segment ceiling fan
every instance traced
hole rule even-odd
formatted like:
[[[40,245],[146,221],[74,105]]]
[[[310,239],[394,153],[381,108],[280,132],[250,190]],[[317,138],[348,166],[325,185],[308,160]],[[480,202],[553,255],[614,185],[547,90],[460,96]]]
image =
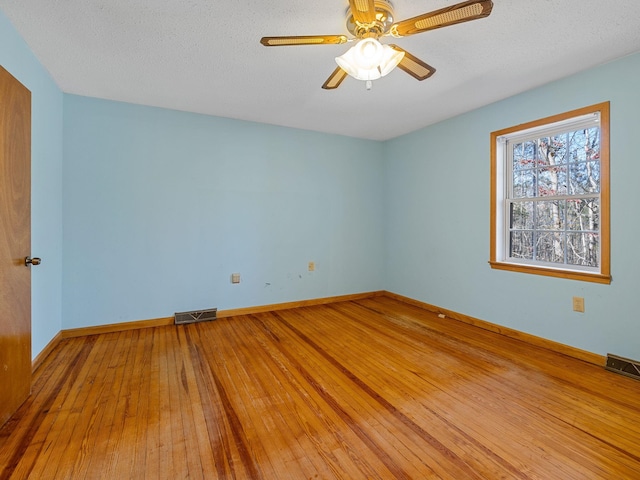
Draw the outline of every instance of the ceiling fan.
[[[347,20],[347,28],[354,38],[350,38],[345,35],[322,35],[263,37],[260,42],[265,46],[289,46],[342,44],[348,42],[357,41],[356,45],[344,54],[336,58],[337,67],[321,87],[325,89],[336,89],[348,75],[366,82],[367,89],[371,89],[371,82],[391,72],[396,66],[421,82],[435,73],[436,69],[394,44],[381,44],[378,39],[389,36],[398,38],[486,17],[491,13],[494,3],[490,0],[470,0],[394,23],[393,7],[388,0],[349,0],[349,7],[346,12]]]

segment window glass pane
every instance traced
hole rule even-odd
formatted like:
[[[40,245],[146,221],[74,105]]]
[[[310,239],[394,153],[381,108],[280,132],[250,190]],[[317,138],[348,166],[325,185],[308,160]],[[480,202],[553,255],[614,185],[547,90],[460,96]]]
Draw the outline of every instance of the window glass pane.
[[[568,156],[570,162],[583,162],[587,160],[587,153],[586,144],[587,140],[583,130],[567,133],[568,145]]]
[[[582,132],[585,137],[585,143],[586,147],[585,149],[587,160],[600,160],[600,146],[601,132],[599,127],[592,127],[594,128],[583,130]]]
[[[581,162],[600,159],[600,130],[598,126],[593,128],[578,130],[567,134],[567,147],[568,161],[573,162]]]
[[[567,230],[594,231],[598,231],[600,222],[599,219],[599,199],[596,197],[590,198],[570,200],[567,201],[567,212],[566,216]]]
[[[560,232],[540,232],[538,236],[536,244],[536,260],[544,262],[557,263],[564,263],[564,234]]]
[[[565,200],[558,200],[556,201],[542,201],[536,202],[535,214],[536,216],[535,222],[537,229],[544,230],[559,230],[563,229],[563,221],[565,204]]]
[[[539,170],[538,177],[538,196],[548,196],[567,195],[567,167],[563,166],[549,166]]]
[[[530,169],[525,170],[513,171],[513,194],[514,198],[534,197],[534,171]]]
[[[549,139],[549,152],[548,156],[550,165],[559,165],[566,164],[568,160],[567,151],[568,153],[568,147],[567,136],[565,133],[560,135],[555,135]]]
[[[592,193],[598,193],[600,190],[600,162],[596,161],[571,163],[569,167],[569,194],[574,195],[578,195]]]
[[[555,151],[551,143],[551,139],[547,137],[543,137],[538,139],[536,143],[537,149],[537,157],[538,161],[536,166],[541,167],[552,165],[555,165]]]
[[[526,142],[514,144],[513,147],[513,170],[516,171],[523,169],[529,169],[534,166],[535,150],[535,144],[531,141]]]
[[[513,229],[533,229],[534,227],[533,202],[518,202],[511,204],[511,218],[510,227]]]
[[[533,259],[533,232],[529,231],[512,231],[510,234],[510,257],[520,259]]]
[[[573,265],[577,265],[593,267],[598,267],[599,247],[599,235],[595,233],[567,233],[567,263]]]

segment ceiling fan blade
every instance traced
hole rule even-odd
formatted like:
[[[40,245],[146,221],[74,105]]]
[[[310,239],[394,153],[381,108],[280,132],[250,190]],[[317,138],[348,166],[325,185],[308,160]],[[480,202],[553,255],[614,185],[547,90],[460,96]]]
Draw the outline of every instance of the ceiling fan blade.
[[[325,82],[322,86],[323,89],[334,89],[340,86],[342,82],[348,75],[341,67],[337,67],[334,71]]]
[[[435,73],[436,69],[417,58],[396,45],[391,44],[390,47],[397,51],[404,52],[405,55],[398,65],[399,68],[420,81],[427,79]]]
[[[368,24],[373,23],[376,19],[375,7],[374,0],[349,0],[350,8],[354,21],[361,24]]]
[[[460,23],[483,18],[489,15],[493,7],[493,2],[490,0],[473,0],[460,3],[395,23],[390,29],[391,36],[402,37],[440,28]]]
[[[260,41],[263,46],[284,46],[307,45],[341,44],[346,43],[348,39],[345,35],[312,35],[310,36],[290,36],[268,37],[262,37]]]

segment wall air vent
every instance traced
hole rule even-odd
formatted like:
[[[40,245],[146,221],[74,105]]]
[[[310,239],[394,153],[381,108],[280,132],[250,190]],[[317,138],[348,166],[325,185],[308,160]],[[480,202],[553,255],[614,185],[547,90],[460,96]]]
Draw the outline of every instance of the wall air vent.
[[[217,308],[212,308],[214,309],[191,311],[187,312],[175,312],[175,325],[184,324],[216,320],[217,316]]]
[[[640,362],[609,354],[608,353],[605,368],[611,371],[640,380]]]

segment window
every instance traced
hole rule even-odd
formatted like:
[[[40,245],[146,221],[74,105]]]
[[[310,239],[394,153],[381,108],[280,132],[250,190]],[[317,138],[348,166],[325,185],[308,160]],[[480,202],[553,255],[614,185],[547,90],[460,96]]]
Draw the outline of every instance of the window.
[[[491,242],[490,263],[493,268],[610,284],[609,241],[609,102],[581,109],[491,133]]]

